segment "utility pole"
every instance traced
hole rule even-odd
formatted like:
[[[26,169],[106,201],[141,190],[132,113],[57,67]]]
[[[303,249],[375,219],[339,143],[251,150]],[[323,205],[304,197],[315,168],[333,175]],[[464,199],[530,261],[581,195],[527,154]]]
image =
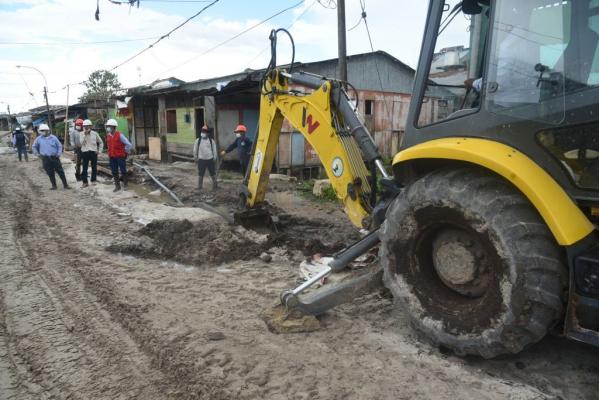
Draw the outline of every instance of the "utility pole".
[[[69,101],[69,92],[70,86],[68,83],[66,87],[67,88],[67,92],[66,107],[64,123],[65,123],[64,142],[64,148],[66,149],[69,144],[69,125],[68,121]]]
[[[345,6],[345,0],[338,0],[337,3],[338,31],[338,67],[339,71],[338,75],[340,80],[347,82],[348,79],[347,74],[347,59],[346,36]],[[343,86],[346,87],[345,83]]]
[[[10,131],[12,132],[13,131],[11,115],[10,108],[10,106],[7,102],[8,123],[8,126]]]
[[[54,132],[53,131],[53,127],[52,123],[50,110],[47,93],[47,88],[48,87],[44,86],[44,96],[46,104],[46,109],[47,113],[48,123],[51,132],[56,133]]]

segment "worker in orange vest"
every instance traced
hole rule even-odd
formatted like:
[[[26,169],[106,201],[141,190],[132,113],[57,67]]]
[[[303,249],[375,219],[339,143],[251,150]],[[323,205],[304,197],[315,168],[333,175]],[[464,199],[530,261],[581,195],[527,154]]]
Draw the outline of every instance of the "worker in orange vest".
[[[117,130],[117,123],[115,119],[110,119],[105,123],[106,131],[106,136],[107,150],[110,161],[110,166],[114,181],[115,187],[114,192],[121,190],[119,171],[122,178],[124,190],[128,188],[128,179],[126,163],[126,159],[132,148],[132,146],[128,139],[122,133]]]

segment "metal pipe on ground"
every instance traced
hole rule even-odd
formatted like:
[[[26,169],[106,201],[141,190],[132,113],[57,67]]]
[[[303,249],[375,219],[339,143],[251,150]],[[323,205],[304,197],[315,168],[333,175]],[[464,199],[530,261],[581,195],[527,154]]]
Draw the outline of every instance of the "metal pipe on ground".
[[[133,165],[139,168],[144,172],[163,190],[171,197],[175,200],[177,204],[183,206],[183,204],[173,191],[172,191],[163,184],[153,175],[151,173],[147,168],[133,161]]]

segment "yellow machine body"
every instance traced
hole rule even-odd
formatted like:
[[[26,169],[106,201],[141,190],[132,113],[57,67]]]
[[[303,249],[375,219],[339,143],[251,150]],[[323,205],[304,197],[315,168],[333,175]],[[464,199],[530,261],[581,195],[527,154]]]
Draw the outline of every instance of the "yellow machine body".
[[[268,80],[265,84],[269,91],[273,90],[277,93],[274,97],[267,94],[261,94],[259,127],[247,185],[248,192],[247,207],[252,208],[264,201],[270,173],[275,156],[282,125],[285,118],[302,134],[318,155],[334,190],[338,198],[343,204],[345,212],[354,225],[361,228],[369,212],[361,197],[362,191],[365,183],[363,178],[367,175],[367,170],[361,159],[358,152],[350,150],[337,133],[333,126],[334,109],[332,111],[330,98],[331,86],[329,82],[323,82],[323,85],[312,93],[304,95],[290,94],[287,83],[281,84],[278,78]],[[353,194],[347,189],[351,186],[356,189]]]
[[[558,243],[565,246],[571,245],[586,237],[594,230],[594,226],[582,212],[578,206],[555,180],[532,160],[521,152],[511,147],[498,142],[485,139],[456,137],[450,137],[428,141],[408,148],[398,153],[394,158],[393,163],[394,167],[406,162],[419,159],[443,159],[464,161],[481,166],[502,176],[508,180],[526,196],[538,211],[550,229]]]

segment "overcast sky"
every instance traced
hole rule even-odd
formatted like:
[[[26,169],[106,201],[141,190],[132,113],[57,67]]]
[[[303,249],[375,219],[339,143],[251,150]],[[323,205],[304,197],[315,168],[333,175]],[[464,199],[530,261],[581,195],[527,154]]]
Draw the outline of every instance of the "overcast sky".
[[[35,71],[15,68],[17,64],[37,67],[47,76],[51,104],[66,104],[66,84],[81,82],[95,69],[110,69],[136,53],[209,3],[143,0],[139,8],[112,4],[107,0],[100,0],[100,21],[95,21],[96,0],[0,0],[0,102],[10,103],[12,113],[43,105],[42,88],[44,84],[42,77]],[[279,11],[297,4],[300,0],[221,0],[202,14],[145,53],[115,70],[124,86],[129,87],[172,76],[188,81],[234,73],[249,68],[264,68],[269,60],[268,33],[273,28],[290,26],[296,43],[296,60],[305,62],[337,57],[336,10],[324,7],[334,2],[327,0],[306,0],[296,8],[288,11],[215,50],[211,48]],[[418,57],[427,6],[427,1],[391,0],[365,0],[366,10],[375,50],[384,50],[410,65],[415,67]],[[347,41],[348,55],[371,51],[363,24],[348,32]],[[360,19],[360,0],[346,0],[346,17],[348,30]],[[278,59],[282,63],[287,62],[289,55],[287,41],[282,37]],[[74,84],[71,88],[70,103],[76,102],[84,90],[83,86]],[[133,39],[145,40],[116,43],[75,45],[71,42],[118,41]],[[6,104],[0,103],[0,110],[6,110]]]

